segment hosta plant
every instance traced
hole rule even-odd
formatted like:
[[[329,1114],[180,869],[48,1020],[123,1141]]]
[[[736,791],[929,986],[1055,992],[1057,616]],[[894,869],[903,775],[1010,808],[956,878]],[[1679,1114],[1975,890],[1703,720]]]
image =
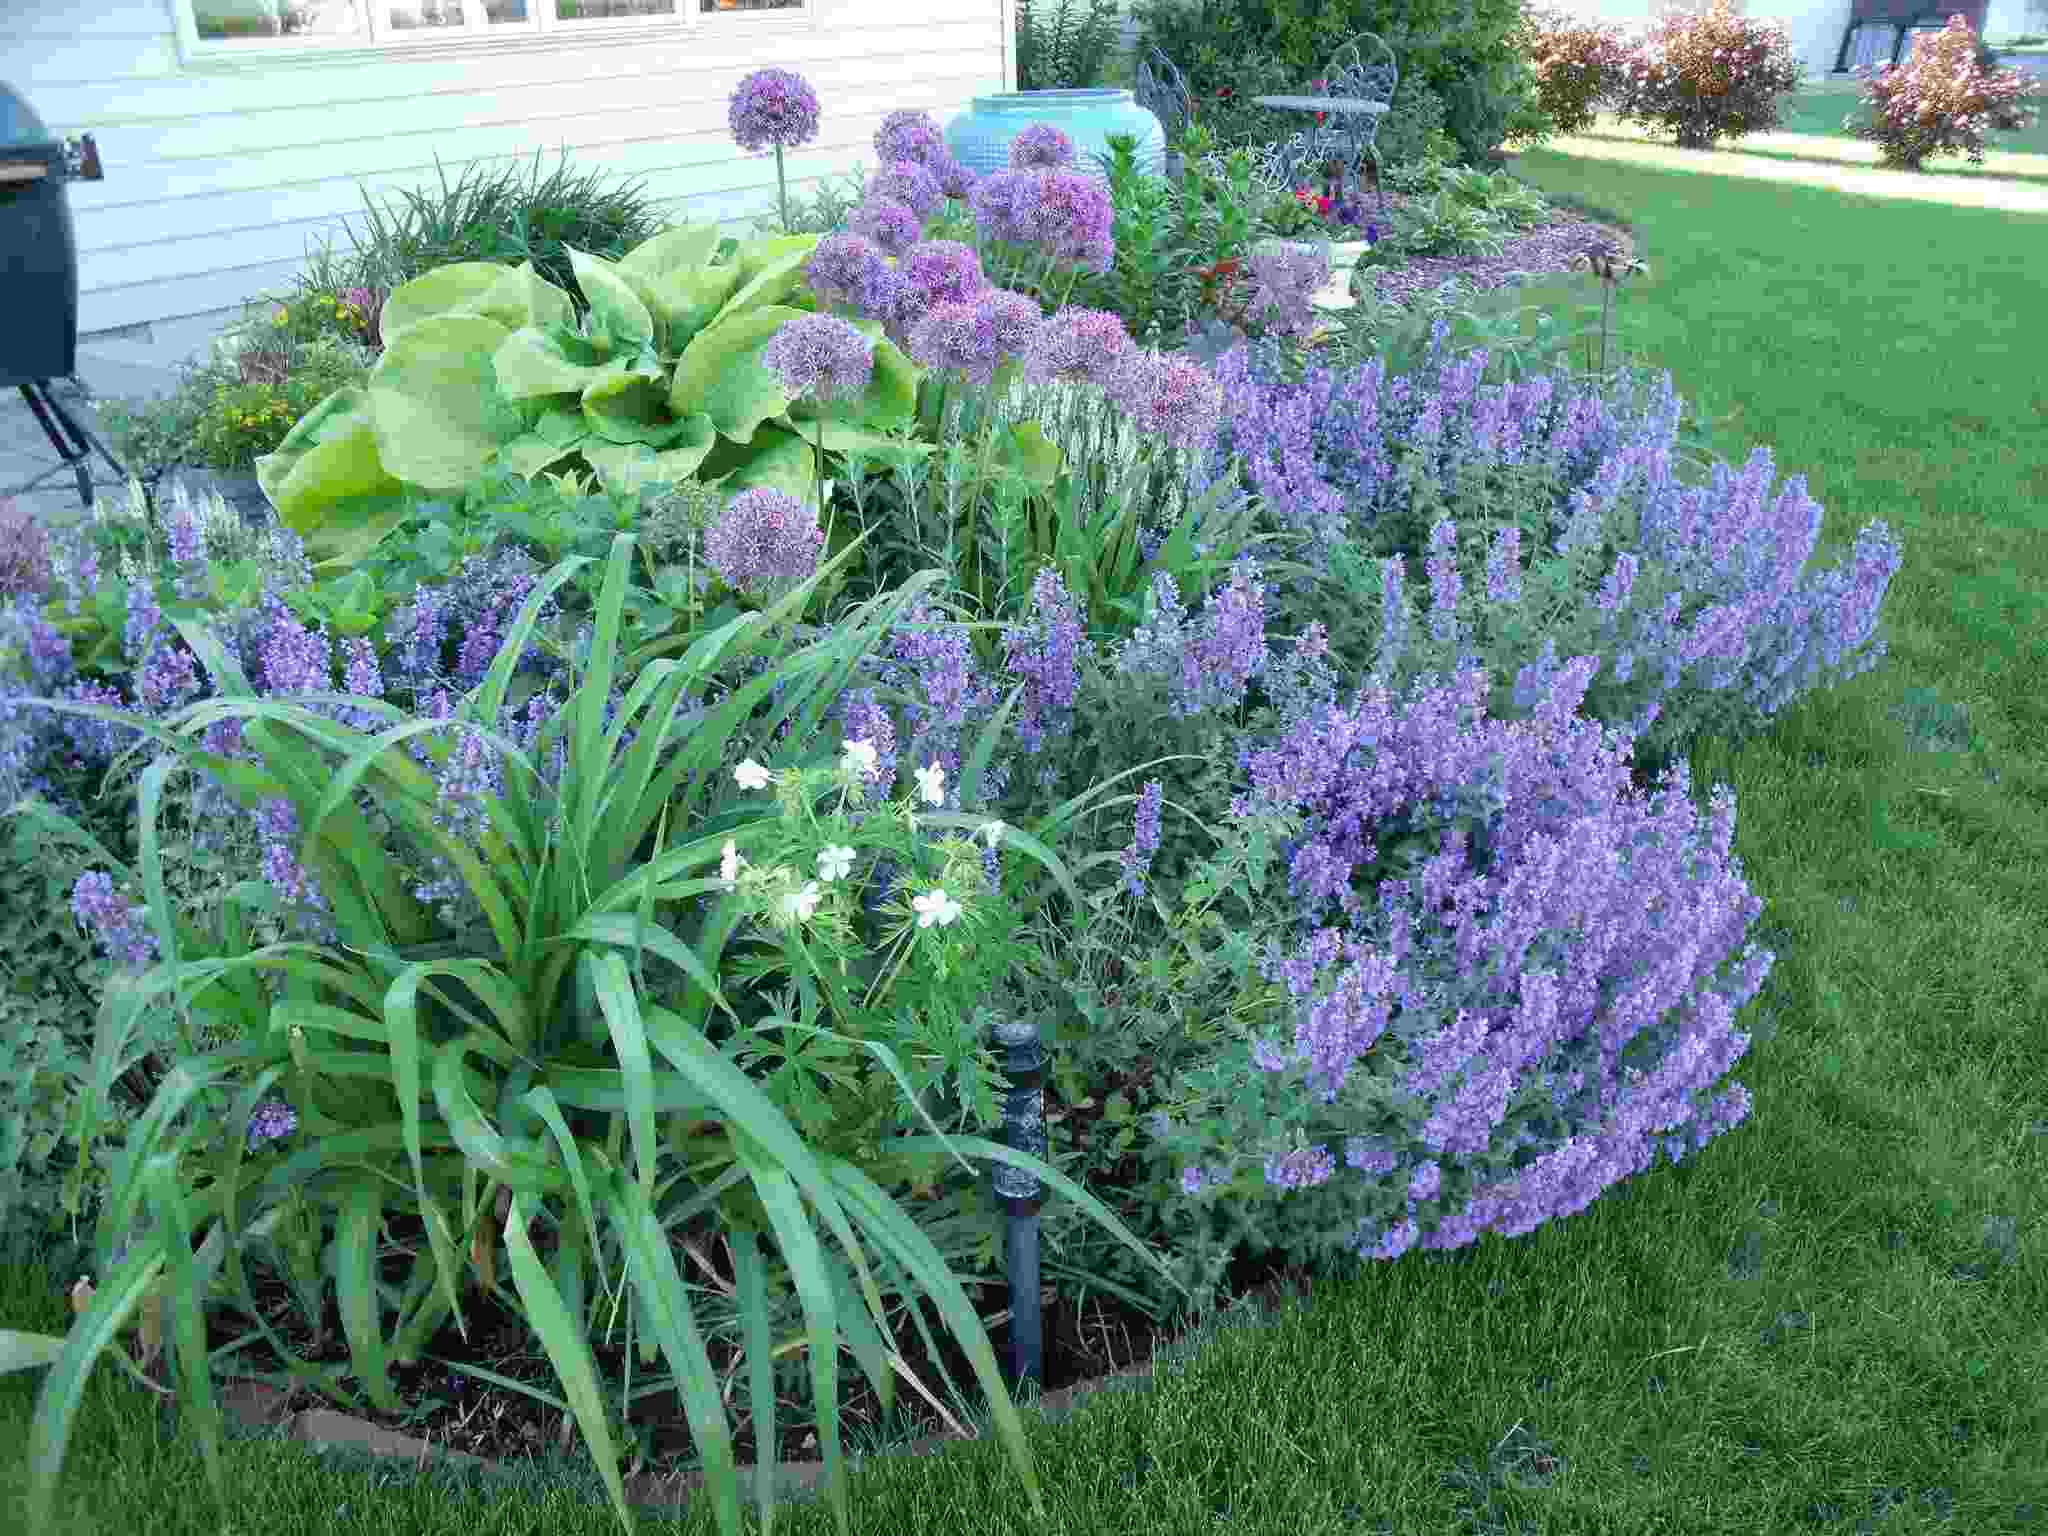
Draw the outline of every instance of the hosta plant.
[[[1715,0],[1706,11],[1668,15],[1631,48],[1619,93],[1618,116],[1675,134],[1679,147],[1709,149],[1719,140],[1776,127],[1781,98],[1801,85],[1804,72],[1782,27],[1746,18],[1727,0]]]
[[[950,834],[982,832],[981,818],[897,806],[901,833],[848,820],[845,793],[870,766],[855,741],[821,759],[810,745],[854,665],[930,578],[856,608],[814,642],[792,650],[790,621],[828,572],[625,676],[618,651],[633,541],[615,539],[566,700],[508,701],[543,608],[583,561],[565,561],[532,588],[481,683],[450,712],[409,715],[371,696],[257,697],[220,639],[188,619],[177,630],[217,683],[216,696],[155,719],[63,700],[51,708],[141,730],[156,753],[138,784],[140,908],[126,908],[110,876],[89,902],[130,959],[104,1004],[80,1135],[149,1017],[206,1018],[222,1045],[185,1048],[120,1152],[96,1234],[99,1282],[64,1340],[6,1339],[9,1366],[48,1365],[30,1429],[29,1527],[47,1525],[68,1437],[90,1372],[127,1323],[141,1316],[167,1351],[217,1499],[226,1500],[203,1311],[210,1301],[240,1314],[284,1364],[283,1377],[343,1406],[396,1407],[389,1362],[409,1363],[477,1286],[522,1312],[552,1364],[624,1528],[632,1528],[590,1344],[619,1306],[645,1363],[664,1357],[683,1397],[721,1533],[742,1530],[731,1434],[673,1251],[676,1228],[715,1212],[734,1256],[755,1425],[764,1445],[775,1440],[765,1305],[774,1277],[759,1241],[769,1235],[799,1298],[832,1509],[848,1529],[835,1374],[843,1343],[888,1405],[896,1369],[880,1287],[930,1296],[974,1366],[1036,1510],[1043,1506],[1030,1455],[983,1330],[944,1258],[884,1189],[905,1171],[986,1156],[1027,1169],[1144,1249],[1055,1169],[986,1138],[939,1134],[919,1096],[956,1063],[969,1099],[988,1104],[959,1000],[988,990],[974,947],[1010,921],[1001,891],[1072,885],[1051,849],[1025,834],[1001,840],[1041,868],[1037,884],[986,886]],[[174,774],[205,774],[294,828],[287,869],[231,888],[209,928],[168,905],[158,813]],[[306,1306],[325,1284],[317,1254],[331,1228],[333,1284],[348,1360],[323,1367],[297,1357],[253,1300],[243,1253],[273,1256]],[[870,1128],[914,1116],[936,1132],[874,1143],[845,1122],[820,1128],[801,1072],[749,1078],[740,1057],[808,1039],[880,1069],[830,1101]],[[845,896],[872,843],[914,856],[915,870],[857,915]],[[408,888],[406,848],[437,859],[468,918],[439,917]],[[379,1277],[380,1231],[401,1215],[424,1234],[401,1284]],[[254,944],[251,914],[295,906],[301,936]],[[845,935],[870,923],[883,952],[864,973]],[[241,754],[215,751],[225,724],[238,725]],[[764,1458],[756,1488],[772,1504],[772,1464]],[[743,982],[784,978],[776,1001]],[[711,700],[713,676],[746,678]]]
[[[816,241],[808,236],[752,240],[720,258],[722,235],[714,225],[687,225],[664,231],[613,262],[572,249],[569,257],[591,307],[576,323],[569,295],[524,265],[464,262],[430,270],[389,294],[380,317],[384,352],[364,384],[326,397],[255,469],[285,523],[317,543],[323,531],[393,522],[407,490],[452,494],[494,466],[525,474],[586,469],[622,491],[656,481],[723,478],[728,491],[769,484],[808,499],[816,487],[815,442],[831,451],[908,424],[914,393],[913,371],[897,348],[876,335],[874,368],[864,393],[806,417],[760,357],[777,330],[812,307],[800,271]]]
[[[1886,65],[1864,79],[1857,111],[1844,116],[1843,129],[1855,137],[1876,140],[1883,164],[1917,171],[1929,155],[1966,154],[1972,164],[1983,164],[1986,130],[2015,131],[2027,127],[2037,110],[2022,99],[2041,90],[2040,82],[2020,70],[1987,71],[1977,63],[1978,44],[1963,15],[1956,14],[1939,35],[1918,37],[1904,66]]]

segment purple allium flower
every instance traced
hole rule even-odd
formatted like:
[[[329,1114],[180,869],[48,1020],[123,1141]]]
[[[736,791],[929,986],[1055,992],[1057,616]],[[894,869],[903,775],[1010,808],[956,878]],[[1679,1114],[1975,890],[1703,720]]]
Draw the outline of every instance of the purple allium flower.
[[[1113,384],[1135,348],[1121,317],[1115,312],[1068,307],[1058,311],[1035,331],[1023,354],[1023,373],[1028,382],[1041,385],[1057,378],[1083,380],[1107,391]]]
[[[1114,212],[1106,185],[1077,171],[1011,170],[984,177],[974,187],[970,200],[982,239],[1039,247],[1053,262],[1096,271],[1108,271],[1114,256],[1112,232]]]
[[[80,876],[74,886],[71,903],[74,918],[106,947],[117,968],[138,972],[146,969],[157,957],[157,940],[147,927],[148,908],[139,905],[131,906],[120,899],[110,875],[92,870]]]
[[[251,1114],[247,1134],[247,1146],[252,1150],[259,1144],[288,1137],[296,1131],[299,1122],[295,1110],[286,1102],[280,1099],[266,1099],[259,1104]]]
[[[806,280],[822,306],[850,311],[864,318],[885,319],[892,309],[900,284],[896,271],[875,243],[857,234],[836,233],[820,239],[805,267]]]
[[[18,596],[40,597],[50,586],[54,576],[47,534],[28,507],[10,498],[0,499],[0,599]]]
[[[743,78],[729,100],[728,123],[735,142],[748,151],[762,151],[772,146],[795,147],[814,139],[819,128],[820,108],[816,93],[802,77],[792,72],[772,67],[756,70]]]
[[[1022,354],[1044,322],[1043,312],[1037,300],[1030,295],[1004,289],[984,290],[975,303],[981,321],[989,327],[999,359],[1015,358]]]
[[[1249,258],[1249,270],[1254,281],[1247,314],[1285,336],[1305,337],[1313,330],[1317,319],[1311,300],[1329,279],[1329,249],[1321,242],[1302,244],[1272,240],[1256,247]]]
[[[915,160],[901,159],[887,163],[870,178],[865,189],[865,200],[894,202],[906,205],[921,222],[937,212],[944,200],[944,195],[933,171]]]
[[[777,375],[791,400],[809,399],[820,402],[858,396],[867,388],[873,368],[873,342],[847,321],[827,315],[807,315],[785,322],[759,354],[762,365]]]
[[[1000,360],[992,325],[976,301],[946,301],[938,302],[917,321],[909,334],[908,354],[919,365],[940,372],[956,372],[975,385],[987,387]]]
[[[943,302],[970,303],[988,286],[973,248],[951,240],[929,240],[916,243],[905,252],[896,269],[900,286],[886,324],[890,337],[900,346],[907,345],[912,328],[937,304]]]
[[[910,206],[893,200],[869,198],[848,218],[847,231],[864,238],[889,255],[900,256],[915,245],[923,233],[922,222]]]
[[[1038,753],[1049,730],[1064,733],[1070,723],[1082,663],[1090,648],[1084,638],[1082,608],[1054,567],[1043,567],[1034,578],[1030,623],[1005,631],[1005,667],[1009,674],[1025,683],[1015,727],[1026,753]]]
[[[888,113],[873,139],[878,161],[884,165],[900,160],[909,160],[928,166],[934,166],[950,158],[940,128],[927,112],[914,109],[902,109]]]
[[[1152,860],[1160,844],[1163,784],[1153,779],[1145,783],[1138,797],[1134,814],[1134,841],[1120,856],[1124,889],[1135,898],[1143,895]]]
[[[737,493],[704,537],[705,559],[730,588],[749,594],[778,592],[805,579],[814,572],[826,538],[813,509],[786,492],[770,487],[758,487]]]
[[[1017,170],[1050,170],[1070,168],[1075,162],[1075,148],[1071,139],[1057,126],[1049,122],[1034,122],[1023,129],[1011,143],[1009,153],[1009,166]]]
[[[934,171],[943,194],[949,199],[964,200],[969,198],[978,179],[976,171],[949,156],[934,164]]]
[[[1127,412],[1141,436],[1157,438],[1194,455],[1207,451],[1215,437],[1223,404],[1222,387],[1188,354],[1132,350],[1111,382],[1109,393]]]

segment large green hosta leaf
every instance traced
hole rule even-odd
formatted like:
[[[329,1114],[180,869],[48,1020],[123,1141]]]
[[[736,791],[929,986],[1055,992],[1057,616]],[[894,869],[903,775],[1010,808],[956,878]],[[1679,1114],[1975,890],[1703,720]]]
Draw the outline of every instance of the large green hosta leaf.
[[[492,462],[501,446],[527,429],[528,420],[499,384],[493,358],[512,332],[498,320],[475,314],[444,314],[415,323],[390,340],[367,382],[378,454],[387,473],[437,492],[459,491]]]
[[[590,304],[590,328],[593,338],[609,345],[615,353],[631,354],[652,343],[655,333],[654,319],[633,285],[620,276],[614,264],[570,247],[566,247],[576,278]]]
[[[358,523],[389,514],[391,507],[403,500],[403,485],[381,462],[375,437],[371,400],[367,389],[351,385],[336,391],[302,417],[275,451],[256,459],[257,480],[287,526],[309,539],[328,525]]]
[[[529,260],[515,268],[492,262],[459,262],[431,269],[394,290],[386,300],[380,318],[380,331],[387,346],[395,335],[425,319],[448,314],[481,314],[512,328],[568,322],[573,318],[573,305],[568,294],[539,275]]]
[[[784,427],[764,423],[748,443],[738,444],[721,439],[703,461],[697,474],[705,482],[720,481],[726,495],[761,485],[780,489],[808,504],[815,502],[817,461],[809,443]]]
[[[584,458],[598,471],[608,489],[633,491],[650,482],[678,483],[697,473],[710,451],[719,441],[708,417],[699,415],[676,424],[681,436],[660,452],[643,442],[613,443],[592,435],[584,440],[580,450]]]
[[[759,354],[785,322],[801,317],[803,311],[772,305],[722,319],[697,335],[678,359],[669,396],[670,411],[679,417],[701,413],[708,415],[721,435],[736,442],[748,442],[762,423],[786,410],[790,402],[778,376],[761,363]]]

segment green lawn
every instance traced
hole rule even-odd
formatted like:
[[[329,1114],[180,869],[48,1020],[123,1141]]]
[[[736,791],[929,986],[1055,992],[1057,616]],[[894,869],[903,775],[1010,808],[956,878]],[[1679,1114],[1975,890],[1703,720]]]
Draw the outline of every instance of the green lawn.
[[[1744,1021],[1754,1040],[1737,1073],[1755,1100],[1750,1120],[1678,1169],[1662,1166],[1526,1237],[1357,1269],[1265,1328],[1222,1332],[1147,1392],[1104,1392],[1057,1426],[1026,1417],[1054,1533],[1192,1536],[1199,1532],[1629,1533],[2020,1532],[2048,1524],[2048,760],[2048,383],[2016,317],[2039,313],[2048,219],[1530,151],[1516,174],[1626,218],[1651,266],[1619,299],[1630,349],[1712,408],[1716,454],[1737,463],[1761,440],[1827,509],[1821,557],[1833,560],[1867,520],[1885,519],[1906,551],[1885,608],[1890,657],[1850,686],[1812,698],[1740,750],[1704,741],[1691,756],[1696,797],[1723,781],[1738,793],[1736,844],[1778,962]],[[565,1490],[448,1494],[388,1467],[372,1482],[285,1446],[230,1445],[235,1531],[584,1536],[614,1528],[602,1508]],[[104,1364],[90,1385],[61,1496],[64,1535],[130,1530],[146,1510],[151,1536],[215,1536],[196,1451],[154,1431],[152,1406]],[[854,1530],[1005,1536],[1036,1528],[1001,1447],[983,1440],[932,1459],[870,1463],[853,1479]],[[0,1379],[0,1497],[19,1489],[30,1383]],[[60,1324],[53,1290],[0,1298],[15,1326]],[[1590,297],[1586,278],[1541,284],[1523,296],[1567,310]],[[794,1536],[831,1531],[824,1509],[803,1505],[775,1522]]]
[[[1812,82],[1807,89],[1788,95],[1780,104],[1780,125],[1773,131],[1749,134],[1717,144],[1717,151],[1772,159],[1846,165],[1879,165],[1877,143],[1855,138],[1841,130],[1845,114],[1858,111],[1859,90],[1854,82]],[[1929,157],[1919,176],[1986,177],[2015,180],[2036,186],[2048,184],[2048,84],[2030,99],[2038,108],[2031,126],[2018,132],[1987,134],[1985,164],[1976,167],[1963,154]],[[1672,144],[1672,139],[1602,112],[1583,137],[1593,140]]]

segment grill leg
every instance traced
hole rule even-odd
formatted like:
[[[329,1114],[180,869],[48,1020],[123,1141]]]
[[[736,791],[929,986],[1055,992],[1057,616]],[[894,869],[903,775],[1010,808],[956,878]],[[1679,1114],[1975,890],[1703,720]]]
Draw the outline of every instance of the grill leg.
[[[45,433],[65,463],[71,467],[76,477],[82,504],[89,511],[93,505],[89,454],[96,449],[116,473],[126,479],[127,471],[96,438],[69,414],[50,389],[48,379],[20,385],[20,390]]]

